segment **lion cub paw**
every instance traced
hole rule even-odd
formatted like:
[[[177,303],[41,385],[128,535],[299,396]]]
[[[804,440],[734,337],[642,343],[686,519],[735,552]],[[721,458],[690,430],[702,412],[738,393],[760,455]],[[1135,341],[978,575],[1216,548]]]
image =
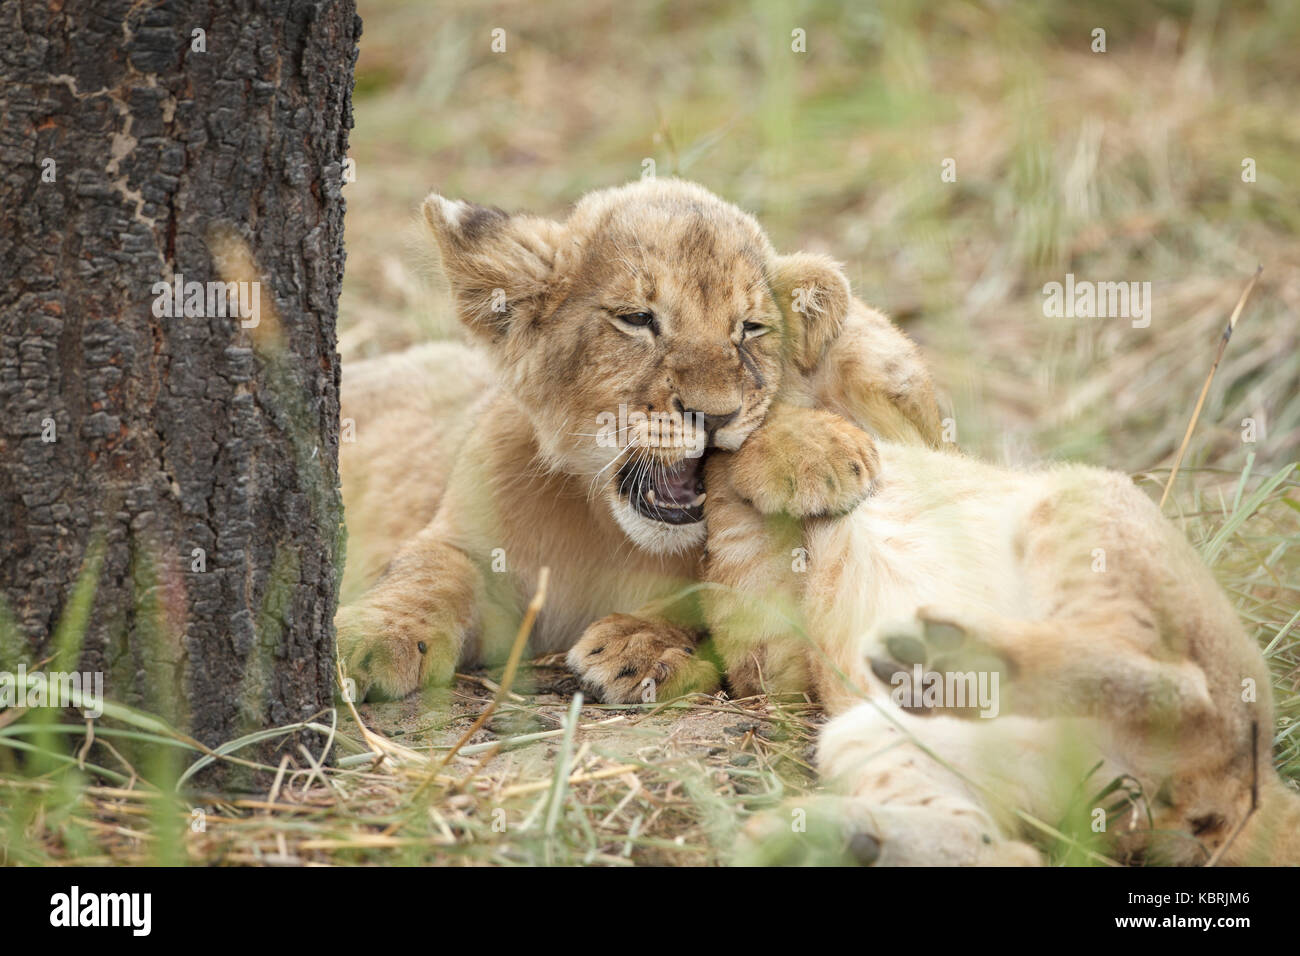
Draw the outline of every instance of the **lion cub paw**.
[[[769,419],[747,439],[735,455],[731,470],[731,487],[763,514],[785,513],[797,518],[841,515],[852,510],[871,493],[879,467],[879,456],[872,437],[841,417],[821,410],[793,408],[769,415]]]
[[[872,866],[878,862],[882,847],[882,838],[869,821],[855,821],[851,810],[853,802],[837,796],[821,796],[788,801],[779,808],[759,813],[749,819],[738,835],[732,858],[733,864],[743,866]]]
[[[426,685],[451,683],[454,675],[457,652],[451,638],[431,633],[423,634],[420,628],[404,627],[381,610],[360,605],[351,605],[339,609],[335,619],[338,652],[343,668],[345,680],[351,682],[342,692],[354,702],[399,699]]]
[[[760,813],[749,820],[739,835],[733,860],[737,865],[790,866],[1040,866],[1042,856],[1029,844],[1005,838],[990,826],[980,826],[980,813],[972,806],[952,805],[939,790],[921,805],[872,804],[861,798],[832,796],[810,796],[788,801],[779,809]]]
[[[643,619],[624,614],[613,614],[590,625],[568,654],[567,663],[581,678],[584,688],[606,703],[651,703],[698,691],[709,692],[718,686],[718,673],[713,665],[695,656],[695,634],[663,621]]]
[[[937,708],[952,716],[967,717],[983,716],[984,710],[973,701],[938,700],[931,705],[924,691],[927,682],[936,682],[934,686],[946,686],[945,676],[956,674],[986,675],[986,681],[997,675],[998,686],[1016,674],[1015,664],[972,635],[963,624],[923,607],[917,613],[916,628],[901,628],[884,633],[876,652],[869,659],[871,670],[884,683],[895,690],[909,683],[911,691],[904,709],[920,715],[934,714]]]

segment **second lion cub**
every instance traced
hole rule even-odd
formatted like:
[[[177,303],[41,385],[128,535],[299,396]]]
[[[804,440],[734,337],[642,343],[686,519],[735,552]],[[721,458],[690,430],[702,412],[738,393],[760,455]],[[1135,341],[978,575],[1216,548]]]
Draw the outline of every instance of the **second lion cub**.
[[[1138,794],[1120,819],[1109,820],[1102,846],[1118,857],[1195,865],[1220,854],[1224,862],[1300,862],[1300,800],[1270,767],[1272,711],[1268,667],[1221,588],[1180,531],[1123,475],[1081,465],[1011,471],[951,452],[879,441],[875,493],[847,516],[793,522],[761,516],[726,481],[727,455],[711,461],[707,579],[720,585],[710,601],[709,624],[736,689],[814,690],[834,716],[821,737],[818,765],[837,793],[808,808],[831,845],[863,862],[946,864],[1037,862],[1025,813],[1055,826],[1077,808],[1079,794],[1125,778]],[[806,858],[808,834],[791,834],[790,817],[753,825],[755,858],[786,862]]]

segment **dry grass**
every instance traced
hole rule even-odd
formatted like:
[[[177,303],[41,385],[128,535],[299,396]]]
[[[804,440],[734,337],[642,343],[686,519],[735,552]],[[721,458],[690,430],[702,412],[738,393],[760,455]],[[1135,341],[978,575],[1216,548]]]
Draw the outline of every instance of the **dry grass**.
[[[528,697],[518,695],[444,767],[441,762],[463,726],[479,716],[494,685],[479,675],[463,675],[435,707],[419,699],[363,708],[367,726],[348,721],[323,731],[333,736],[337,766],[321,768],[307,752],[294,752],[291,733],[284,734],[283,761],[265,794],[176,796],[131,777],[114,786],[69,785],[68,774],[0,776],[0,818],[11,825],[2,842],[5,863],[58,865],[140,864],[164,862],[285,865],[386,863],[430,865],[521,864],[698,865],[725,862],[740,820],[812,785],[810,753],[819,715],[807,703],[779,705],[764,698],[736,701],[711,698],[684,699],[649,713],[586,705],[573,714],[571,677],[557,662],[532,669]]]

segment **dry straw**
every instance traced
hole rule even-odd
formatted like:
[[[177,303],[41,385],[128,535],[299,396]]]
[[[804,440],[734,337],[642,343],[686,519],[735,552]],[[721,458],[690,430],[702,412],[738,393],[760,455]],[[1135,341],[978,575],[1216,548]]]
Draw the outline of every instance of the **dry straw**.
[[[1175,459],[1158,506],[1163,509],[1172,488],[1215,375],[1246,302],[1257,282],[1263,267],[1259,265],[1239,299],[1229,319],[1218,345],[1213,363],[1200,393],[1190,420]]]

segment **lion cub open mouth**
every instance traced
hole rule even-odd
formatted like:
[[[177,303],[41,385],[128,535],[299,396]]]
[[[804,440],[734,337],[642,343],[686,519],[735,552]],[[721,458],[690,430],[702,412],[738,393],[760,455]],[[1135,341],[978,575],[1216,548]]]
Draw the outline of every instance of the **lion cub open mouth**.
[[[619,494],[626,499],[637,513],[649,519],[676,525],[697,523],[704,519],[703,505],[706,498],[703,465],[706,455],[685,458],[671,464],[655,459],[630,462],[619,471]]]

